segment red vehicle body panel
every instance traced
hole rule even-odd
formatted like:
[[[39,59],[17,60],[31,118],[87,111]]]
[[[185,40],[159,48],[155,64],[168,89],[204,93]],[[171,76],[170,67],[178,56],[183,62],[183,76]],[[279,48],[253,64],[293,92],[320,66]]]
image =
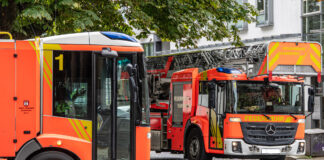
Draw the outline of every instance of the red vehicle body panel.
[[[15,107],[18,102],[14,101],[15,93],[15,68],[16,60],[14,57],[15,50],[14,46],[14,42],[7,43],[4,43],[0,50],[0,62],[2,69],[0,69],[0,74],[4,76],[1,77],[2,82],[0,84],[1,91],[0,94],[0,106],[5,106],[0,113],[0,119],[2,123],[2,127],[0,129],[0,142],[6,145],[0,145],[1,153],[5,156],[15,156],[15,143],[12,142],[16,139],[15,131],[15,118],[16,114],[15,111]]]

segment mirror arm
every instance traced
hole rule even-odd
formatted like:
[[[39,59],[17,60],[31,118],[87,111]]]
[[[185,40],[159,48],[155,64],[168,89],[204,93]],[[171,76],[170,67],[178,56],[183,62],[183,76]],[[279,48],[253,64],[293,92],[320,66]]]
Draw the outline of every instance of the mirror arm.
[[[140,124],[140,120],[138,120],[138,116],[137,114],[139,109],[138,102],[139,102],[138,95],[138,88],[136,84],[136,78],[137,74],[136,65],[134,68],[132,64],[128,64],[126,68],[128,73],[129,73],[130,92],[131,92],[131,108],[132,106],[135,114],[134,120],[135,118],[135,125],[139,125]]]
[[[304,117],[306,118],[314,113],[315,112],[312,112],[310,113]]]

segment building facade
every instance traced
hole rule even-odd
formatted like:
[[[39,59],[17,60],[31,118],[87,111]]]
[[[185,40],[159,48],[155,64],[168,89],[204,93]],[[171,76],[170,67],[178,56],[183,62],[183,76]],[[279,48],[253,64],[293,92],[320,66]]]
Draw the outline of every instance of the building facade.
[[[324,43],[324,1],[320,0],[236,0],[240,3],[249,3],[255,6],[255,8],[259,11],[259,15],[256,18],[257,22],[248,24],[243,22],[239,22],[232,25],[236,25],[240,31],[239,34],[243,43],[246,45],[250,45],[270,42],[271,41],[314,41]],[[208,41],[203,37],[198,43],[198,48],[189,49],[183,48],[177,48],[175,43],[163,42],[155,35],[151,35],[148,39],[142,40],[143,45],[147,56],[153,56],[165,54],[186,52],[187,51],[201,49],[214,49],[231,47],[231,43],[225,39],[221,42],[217,41]],[[315,112],[306,119],[306,128],[324,128],[324,123],[322,123],[322,107],[320,107],[322,103],[322,97],[318,95],[315,99]],[[305,83],[315,83],[316,80],[307,79]],[[307,103],[307,98],[303,101]],[[308,93],[305,92],[306,98]],[[307,108],[305,104],[305,109]]]

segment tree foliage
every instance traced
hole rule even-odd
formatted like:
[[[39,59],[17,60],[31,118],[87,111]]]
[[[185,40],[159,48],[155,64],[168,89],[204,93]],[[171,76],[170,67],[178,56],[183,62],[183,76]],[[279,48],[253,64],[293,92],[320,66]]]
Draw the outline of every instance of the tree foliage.
[[[115,31],[137,36],[137,38],[144,38],[153,32],[163,40],[175,42],[181,46],[195,46],[200,38],[205,37],[209,40],[217,41],[226,38],[233,42],[236,45],[241,44],[237,28],[228,24],[237,22],[241,20],[248,22],[253,21],[257,11],[249,4],[240,4],[233,0],[148,0],[144,1],[130,0],[33,0],[0,0],[0,30],[9,31],[14,34],[15,38],[28,38],[36,36],[46,36],[66,33],[88,31]]]

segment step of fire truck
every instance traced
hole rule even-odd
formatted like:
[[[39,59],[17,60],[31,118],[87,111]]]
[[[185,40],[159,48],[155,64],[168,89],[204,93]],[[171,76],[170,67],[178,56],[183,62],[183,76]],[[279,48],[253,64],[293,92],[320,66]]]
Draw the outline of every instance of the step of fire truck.
[[[168,149],[168,145],[167,132],[167,117],[169,116],[163,116],[163,114],[161,114],[162,118],[162,125],[161,130],[162,134],[161,136],[162,144],[161,148],[164,150],[167,150]]]

